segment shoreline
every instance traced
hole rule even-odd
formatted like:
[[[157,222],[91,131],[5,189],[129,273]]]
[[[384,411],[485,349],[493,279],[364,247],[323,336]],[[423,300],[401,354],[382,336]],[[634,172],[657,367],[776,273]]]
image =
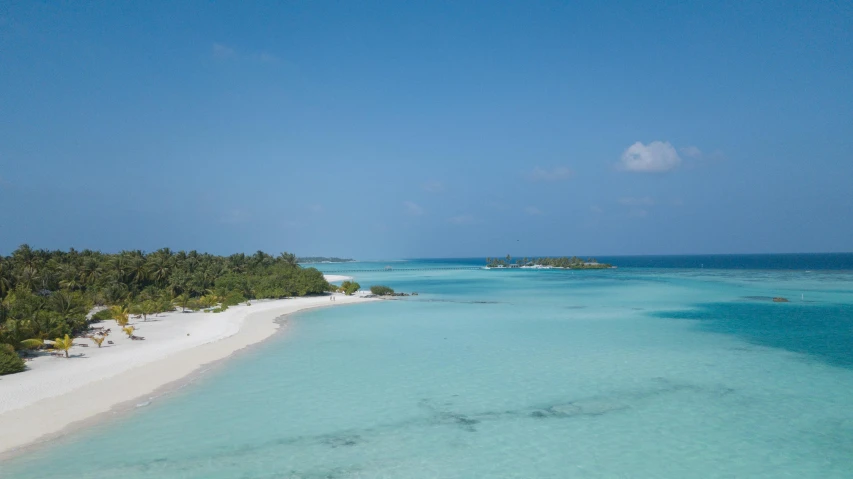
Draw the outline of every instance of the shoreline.
[[[329,295],[256,302],[251,306],[238,306],[227,318],[225,313],[192,313],[192,324],[186,324],[185,314],[176,311],[154,319],[171,324],[159,327],[173,334],[176,328],[207,328],[209,323],[221,318],[217,335],[192,342],[184,341],[161,345],[153,338],[142,342],[116,341],[116,352],[89,349],[91,365],[72,359],[47,357],[39,358],[38,368],[0,379],[0,431],[0,461],[7,460],[93,424],[140,407],[145,403],[186,386],[220,362],[251,346],[261,343],[281,331],[291,315],[311,309],[370,302],[375,300],[336,294],[336,302],[329,301]],[[54,390],[49,380],[59,374],[70,380]],[[143,327],[142,334],[154,329],[154,321],[144,322],[138,319],[135,323]],[[83,348],[75,347],[73,353],[79,353]],[[83,343],[82,337],[75,344]]]

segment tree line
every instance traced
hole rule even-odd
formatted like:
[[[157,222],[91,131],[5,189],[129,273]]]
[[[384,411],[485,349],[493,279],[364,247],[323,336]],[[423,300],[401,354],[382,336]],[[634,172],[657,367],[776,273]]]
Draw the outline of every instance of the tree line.
[[[145,316],[173,310],[177,307],[184,309],[212,308],[215,313],[250,299],[277,298],[323,293],[332,288],[317,269],[298,266],[296,255],[285,253],[275,256],[259,251],[251,255],[239,254],[219,256],[193,251],[174,251],[164,248],[151,253],[127,250],[113,255],[90,250],[51,251],[34,249],[23,244],[9,256],[0,256],[0,342],[15,350],[25,349],[36,340],[51,340],[77,334],[88,329],[88,314],[94,306],[113,306],[98,315],[102,318],[111,318],[114,310]]]
[[[601,269],[610,268],[611,264],[600,263],[594,258],[582,259],[576,256],[566,257],[516,258],[514,264],[511,255],[507,255],[505,259],[493,258],[486,258],[486,264],[490,267],[508,267],[512,265],[522,266],[527,265],[531,266],[533,265],[548,266],[560,268],[577,269]]]

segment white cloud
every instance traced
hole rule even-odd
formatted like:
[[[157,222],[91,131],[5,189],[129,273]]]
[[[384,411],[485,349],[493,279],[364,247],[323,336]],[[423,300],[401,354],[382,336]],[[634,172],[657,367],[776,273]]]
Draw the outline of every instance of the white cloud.
[[[444,191],[444,187],[443,183],[436,181],[430,181],[422,185],[422,190],[432,193],[438,193]]]
[[[656,204],[655,200],[649,197],[624,197],[619,199],[619,203],[623,205],[630,206],[650,206]]]
[[[232,48],[220,43],[213,43],[212,50],[212,54],[214,58],[223,59],[231,58],[236,57],[236,51]]]
[[[531,216],[540,216],[545,214],[539,209],[535,207],[531,206],[530,206],[525,209],[526,214],[527,214]]]
[[[621,156],[619,164],[619,168],[626,171],[637,172],[663,172],[671,170],[679,166],[682,160],[675,149],[669,142],[654,141],[646,145],[640,142],[635,143],[625,150]]]
[[[407,214],[414,216],[418,216],[424,214],[424,209],[420,206],[410,201],[405,201],[403,204],[405,208]]]
[[[562,166],[555,167],[551,169],[546,169],[536,166],[528,176],[533,181],[561,181],[570,179],[574,173],[570,168]]]
[[[465,224],[470,224],[475,222],[474,216],[469,215],[460,215],[452,217],[447,220],[451,223],[460,225]]]

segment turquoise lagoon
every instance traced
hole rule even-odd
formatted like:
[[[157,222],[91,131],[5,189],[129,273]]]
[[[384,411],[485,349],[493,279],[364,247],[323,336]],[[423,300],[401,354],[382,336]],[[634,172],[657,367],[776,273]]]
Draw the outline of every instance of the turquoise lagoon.
[[[294,316],[283,333],[215,368],[188,385],[126,415],[96,425],[0,464],[1,478],[39,478],[54,474],[74,478],[669,478],[853,478],[853,272],[810,260],[790,270],[790,259],[768,257],[755,263],[733,257],[718,264],[695,258],[663,267],[641,267],[625,258],[619,269],[602,271],[464,270],[402,271],[409,268],[474,266],[482,261],[442,260],[319,265],[326,272],[368,268],[381,271],[351,273],[363,286],[382,283],[419,296],[315,311]],[[787,296],[791,303],[773,303],[773,296]]]

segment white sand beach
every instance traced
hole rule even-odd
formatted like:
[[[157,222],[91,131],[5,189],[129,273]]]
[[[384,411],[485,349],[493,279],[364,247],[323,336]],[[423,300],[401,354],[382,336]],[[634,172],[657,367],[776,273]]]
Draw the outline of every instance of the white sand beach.
[[[28,371],[0,377],[0,458],[21,447],[62,434],[72,434],[71,424],[108,413],[114,406],[134,400],[144,403],[150,400],[151,393],[198,370],[204,365],[226,357],[238,350],[269,337],[280,327],[275,318],[312,308],[366,302],[371,299],[336,294],[334,303],[328,296],[296,298],[252,302],[251,306],[243,305],[232,307],[221,314],[177,311],[149,317],[147,321],[132,319],[131,324],[137,328],[135,334],[146,339],[141,341],[130,340],[112,320],[95,325],[113,329],[108,338],[113,344],[104,343],[100,349],[90,339],[78,338],[70,352],[71,358],[43,355],[28,362]]]

